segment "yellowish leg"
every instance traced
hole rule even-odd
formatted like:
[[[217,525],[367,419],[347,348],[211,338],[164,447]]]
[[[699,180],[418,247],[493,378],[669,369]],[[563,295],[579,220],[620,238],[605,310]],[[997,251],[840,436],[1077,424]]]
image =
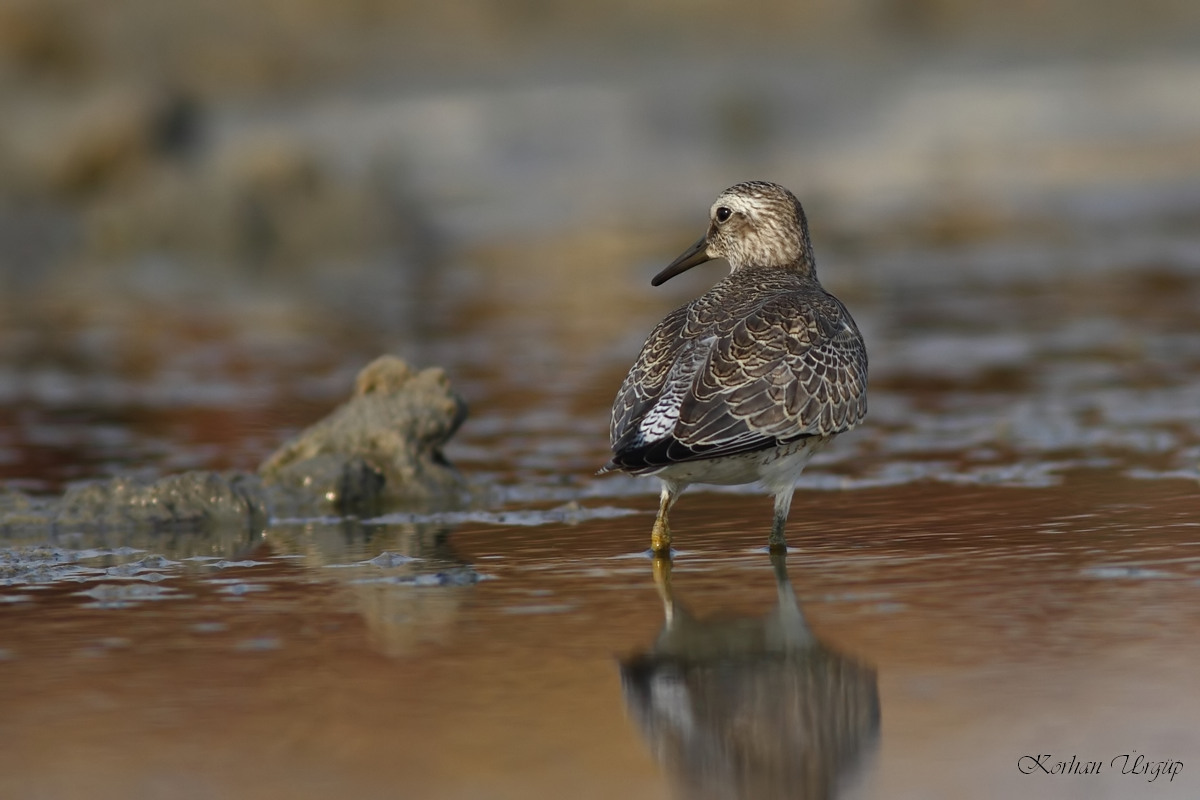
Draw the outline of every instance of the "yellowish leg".
[[[655,523],[652,533],[651,549],[656,557],[670,558],[671,538],[670,531],[665,522],[660,520]]]
[[[664,482],[660,499],[660,507],[652,531],[651,548],[655,555],[669,558],[671,542],[671,534],[668,523],[668,514],[674,499],[666,484]]]

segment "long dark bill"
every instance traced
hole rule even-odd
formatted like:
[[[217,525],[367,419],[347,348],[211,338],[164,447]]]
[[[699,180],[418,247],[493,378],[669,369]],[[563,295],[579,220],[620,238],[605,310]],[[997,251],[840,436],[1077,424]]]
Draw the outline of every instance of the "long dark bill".
[[[703,236],[692,245],[670,264],[654,277],[651,282],[652,286],[657,286],[693,267],[711,260],[706,252],[707,246],[707,236]]]

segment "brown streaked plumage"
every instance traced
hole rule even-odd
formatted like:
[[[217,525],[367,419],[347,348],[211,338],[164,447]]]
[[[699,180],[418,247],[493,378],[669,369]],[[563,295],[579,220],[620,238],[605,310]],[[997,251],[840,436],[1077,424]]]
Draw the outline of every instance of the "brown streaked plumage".
[[[671,537],[666,517],[677,496],[691,483],[736,484],[759,482],[775,496],[775,516],[768,544],[775,551],[786,549],[784,531],[795,483],[808,460],[833,437],[856,426],[866,413],[867,356],[861,335],[847,309],[818,283],[804,211],[789,190],[770,182],[743,182],[723,191],[711,208],[709,232],[651,281],[655,285],[713,258],[726,258],[731,273],[701,297],[672,312],[652,331],[614,401],[610,431],[613,457],[603,470],[658,476],[663,484],[660,508],[651,537],[654,552],[669,555]]]

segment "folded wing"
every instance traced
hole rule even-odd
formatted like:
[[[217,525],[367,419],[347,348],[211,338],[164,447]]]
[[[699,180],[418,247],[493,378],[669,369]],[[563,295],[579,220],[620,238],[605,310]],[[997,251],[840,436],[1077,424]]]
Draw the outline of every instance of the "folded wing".
[[[614,404],[610,436],[615,456],[606,468],[645,473],[673,463],[727,456],[764,449],[806,437],[839,433],[855,426],[866,413],[867,356],[859,331],[842,303],[826,293],[795,292],[772,295],[755,307],[715,318],[703,335],[684,338],[689,306],[676,310],[655,329],[625,381]]]

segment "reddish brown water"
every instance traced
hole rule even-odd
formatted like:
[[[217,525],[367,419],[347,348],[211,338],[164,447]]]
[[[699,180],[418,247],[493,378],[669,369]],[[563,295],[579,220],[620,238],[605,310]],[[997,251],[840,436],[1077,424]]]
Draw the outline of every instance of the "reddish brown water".
[[[703,767],[720,775],[730,767],[668,756],[657,764],[622,691],[620,662],[651,649],[665,620],[645,547],[651,502],[638,502],[646,513],[614,520],[528,527],[463,525],[434,558],[473,563],[487,580],[454,588],[356,582],[388,571],[374,566],[335,570],[328,564],[358,562],[404,538],[401,530],[328,553],[312,530],[276,542],[270,532],[239,555],[249,566],[162,567],[168,598],[102,609],[82,589],[116,582],[98,580],[9,588],[0,622],[3,660],[0,795],[16,797],[504,797],[664,797]],[[817,741],[804,755],[856,797],[1098,797],[1196,797],[1199,705],[1194,666],[1200,656],[1196,594],[1200,573],[1194,486],[1179,481],[1135,482],[1107,474],[1081,474],[1054,488],[964,488],[937,484],[799,496],[789,567],[792,584],[819,647],[865,666],[878,693],[879,729],[858,730],[853,759],[831,766]],[[676,525],[681,547],[671,578],[675,599],[700,620],[763,619],[776,604],[775,580],[762,547],[768,500],[699,494],[680,504]],[[1022,775],[1022,757],[1103,761],[1100,776]],[[1182,763],[1182,772],[1153,781],[1109,765],[1124,753]],[[734,738],[774,729],[761,704],[747,703],[734,721],[705,735]],[[724,679],[735,687],[748,666],[772,657],[726,643],[724,659],[742,666]],[[703,632],[674,650],[679,664],[706,658]],[[716,699],[700,689],[680,701],[698,714]],[[824,796],[768,784],[771,796]]]

